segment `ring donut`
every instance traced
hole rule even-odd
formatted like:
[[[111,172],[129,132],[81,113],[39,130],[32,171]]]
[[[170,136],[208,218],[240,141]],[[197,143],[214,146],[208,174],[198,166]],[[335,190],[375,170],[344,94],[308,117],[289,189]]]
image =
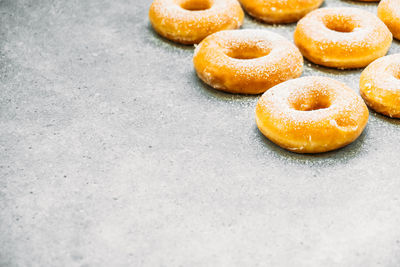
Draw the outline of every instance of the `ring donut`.
[[[384,56],[390,47],[392,40],[392,35],[383,22],[377,17],[371,13],[355,8],[321,8],[310,13],[298,22],[294,35],[294,41],[304,56],[311,61],[320,65],[342,69],[357,68],[364,67],[377,58]]]
[[[268,139],[285,149],[299,153],[316,153],[330,151],[344,146],[352,142],[361,134],[367,123],[369,114],[368,109],[360,97],[351,89],[341,82],[325,77],[304,77],[282,83],[272,88],[262,95],[257,104],[256,111],[256,122],[259,129]]]
[[[395,38],[400,40],[400,0],[383,0],[379,3],[378,8],[378,16],[386,25],[392,33]]]
[[[295,22],[311,11],[317,8],[322,4],[324,0],[267,0],[269,1],[261,0],[239,0],[242,5],[248,14],[258,19],[268,23],[290,23]]]
[[[154,30],[162,36],[173,41],[184,44],[196,44],[209,35],[215,32],[228,29],[235,29],[241,27],[244,17],[243,11],[237,0],[154,0],[149,11],[149,18]]]
[[[209,85],[217,89],[231,93],[254,94],[258,94],[281,82],[301,76],[303,65],[303,58],[300,52],[293,44],[283,37],[275,33],[265,30],[229,30],[215,33],[209,36],[200,43],[195,50],[193,60],[194,66],[199,78]]]
[[[363,98],[369,107],[376,111],[389,117],[400,118],[400,54],[395,54],[380,58],[369,65],[362,73],[360,79],[360,93]]]

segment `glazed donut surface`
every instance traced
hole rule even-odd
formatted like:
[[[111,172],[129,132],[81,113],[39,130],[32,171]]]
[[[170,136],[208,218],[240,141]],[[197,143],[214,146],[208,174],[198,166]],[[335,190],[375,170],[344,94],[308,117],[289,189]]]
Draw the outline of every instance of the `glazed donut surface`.
[[[362,73],[360,79],[360,93],[363,98],[369,107],[378,112],[391,117],[400,118],[400,54],[395,54],[380,58],[369,65]]]
[[[386,25],[392,33],[395,38],[400,40],[400,0],[383,0],[379,3],[378,8],[378,16]]]
[[[200,43],[195,50],[193,61],[195,69],[199,78],[209,85],[217,89],[233,93],[252,94],[258,94],[281,82],[301,76],[303,66],[303,58],[297,47],[282,36],[272,32],[264,30],[230,30],[228,31],[221,31],[209,36]]]
[[[194,44],[198,43],[207,36],[215,32],[222,30],[239,28],[242,24],[244,16],[243,10],[237,0],[154,0],[149,11],[149,18],[154,30],[162,36],[173,41],[185,44]]]
[[[384,56],[390,47],[392,40],[392,35],[383,22],[373,14],[363,10],[354,8],[321,8],[310,13],[300,20],[296,28],[294,35],[294,41],[304,56],[311,61],[320,65],[342,69],[355,68],[364,67],[377,58]]]
[[[256,122],[259,129],[268,139],[286,149],[298,153],[314,153],[330,151],[344,146],[352,142],[361,134],[367,123],[369,114],[366,106],[360,97],[351,89],[341,82],[325,77],[304,77],[282,83],[265,92],[259,100],[256,109]]]
[[[295,22],[311,11],[317,8],[322,4],[324,0],[267,0],[269,1],[261,0],[239,0],[242,5],[247,12],[252,16],[260,20],[264,21],[268,23],[288,23]]]

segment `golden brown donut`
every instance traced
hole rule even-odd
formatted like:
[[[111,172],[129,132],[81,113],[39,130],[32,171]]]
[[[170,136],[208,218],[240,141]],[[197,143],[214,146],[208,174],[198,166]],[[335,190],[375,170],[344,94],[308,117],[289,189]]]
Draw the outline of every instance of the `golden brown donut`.
[[[355,8],[321,8],[310,13],[298,22],[294,35],[294,41],[304,56],[311,61],[320,65],[342,69],[357,68],[364,67],[377,58],[384,56],[390,47],[392,40],[392,35],[383,22],[373,14],[363,10]]]
[[[369,107],[378,112],[391,117],[400,118],[400,54],[395,54],[380,58],[369,65],[362,73],[360,79],[360,93],[363,98]]]
[[[395,38],[400,40],[400,0],[382,0],[378,6],[378,16],[386,25],[392,33]]]
[[[217,89],[233,93],[252,94],[258,94],[281,82],[301,76],[303,66],[303,58],[300,52],[293,44],[283,37],[275,33],[265,30],[230,30],[226,31],[221,31],[209,36],[200,43],[195,50],[193,61],[195,69],[200,79],[209,85]]]
[[[324,77],[314,77],[310,76],[291,80],[280,84],[272,88],[262,95],[257,104],[256,111],[256,122],[259,129],[269,140],[288,150],[299,153],[316,153],[330,151],[344,146],[352,142],[361,134],[367,123],[369,114],[367,107],[362,100],[354,91],[344,84],[335,80]]]
[[[237,0],[154,0],[149,11],[149,18],[154,30],[162,36],[173,41],[185,44],[197,44],[207,36],[215,32],[228,29],[234,29],[239,28],[242,24],[244,16],[243,10]]]
[[[324,0],[260,0],[239,0],[242,5],[248,14],[260,20],[264,21],[268,23],[290,23],[295,22],[311,11],[317,8],[322,4]]]

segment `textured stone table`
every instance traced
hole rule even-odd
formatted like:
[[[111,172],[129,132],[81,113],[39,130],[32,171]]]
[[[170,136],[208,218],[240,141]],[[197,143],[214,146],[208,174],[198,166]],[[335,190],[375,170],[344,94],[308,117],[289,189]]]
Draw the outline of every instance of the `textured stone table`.
[[[298,155],[282,150],[267,140],[258,132],[254,120],[254,109],[258,97],[226,94],[211,89],[197,79],[192,66],[193,47],[177,45],[158,37],[151,29],[147,17],[150,0],[2,0],[0,4],[0,102],[0,174],[0,266],[295,266],[307,267],[358,266],[400,266],[400,136],[399,121],[386,118],[371,112],[369,123],[363,135],[354,143],[338,151],[319,155]],[[320,75],[339,79],[358,91],[359,70],[338,71],[316,66],[306,62],[303,76]],[[242,28],[265,28],[281,34],[291,39],[295,24],[284,26],[265,25],[247,17]],[[347,1],[326,0],[325,6],[353,6],[376,12],[377,3],[369,4]],[[389,53],[400,52],[400,45],[396,40]]]

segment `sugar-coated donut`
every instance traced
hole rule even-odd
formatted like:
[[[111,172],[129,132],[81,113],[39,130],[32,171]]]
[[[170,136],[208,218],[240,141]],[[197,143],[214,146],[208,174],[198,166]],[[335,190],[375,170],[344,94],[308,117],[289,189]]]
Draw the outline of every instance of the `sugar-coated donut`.
[[[304,56],[311,61],[317,64],[329,67],[333,67],[341,69],[356,68],[364,67],[377,58],[384,56],[390,47],[392,40],[392,35],[388,29],[382,21],[372,13],[356,8],[322,8],[311,12],[299,21],[294,34],[294,41]]]
[[[275,33],[265,30],[229,30],[217,32],[209,36],[205,39],[196,47],[193,60],[195,69],[200,79],[209,85],[217,89],[233,93],[252,94],[258,94],[281,82],[301,76],[303,66],[303,58],[296,46],[283,37]]]
[[[303,77],[282,83],[265,92],[259,100],[256,109],[256,122],[259,129],[268,139],[286,149],[298,153],[316,153],[330,151],[344,146],[352,142],[361,134],[367,123],[369,114],[368,109],[360,97],[354,91],[344,84],[335,80],[324,77]]]
[[[244,17],[244,13],[239,3],[235,0],[154,0],[149,11],[149,18],[154,30],[162,36],[173,41],[185,44],[196,44],[209,35],[215,32],[223,30],[239,28],[242,24]]]
[[[392,33],[395,38],[400,40],[400,0],[382,0],[378,6],[378,16],[386,25]]]
[[[378,112],[391,117],[400,118],[400,54],[395,54],[380,58],[369,65],[362,73],[360,79],[360,93],[363,98],[369,107]]]
[[[260,0],[239,0],[242,5],[247,12],[252,16],[260,20],[264,21],[268,23],[290,23],[295,22],[311,11],[317,8],[322,4],[324,0]]]

